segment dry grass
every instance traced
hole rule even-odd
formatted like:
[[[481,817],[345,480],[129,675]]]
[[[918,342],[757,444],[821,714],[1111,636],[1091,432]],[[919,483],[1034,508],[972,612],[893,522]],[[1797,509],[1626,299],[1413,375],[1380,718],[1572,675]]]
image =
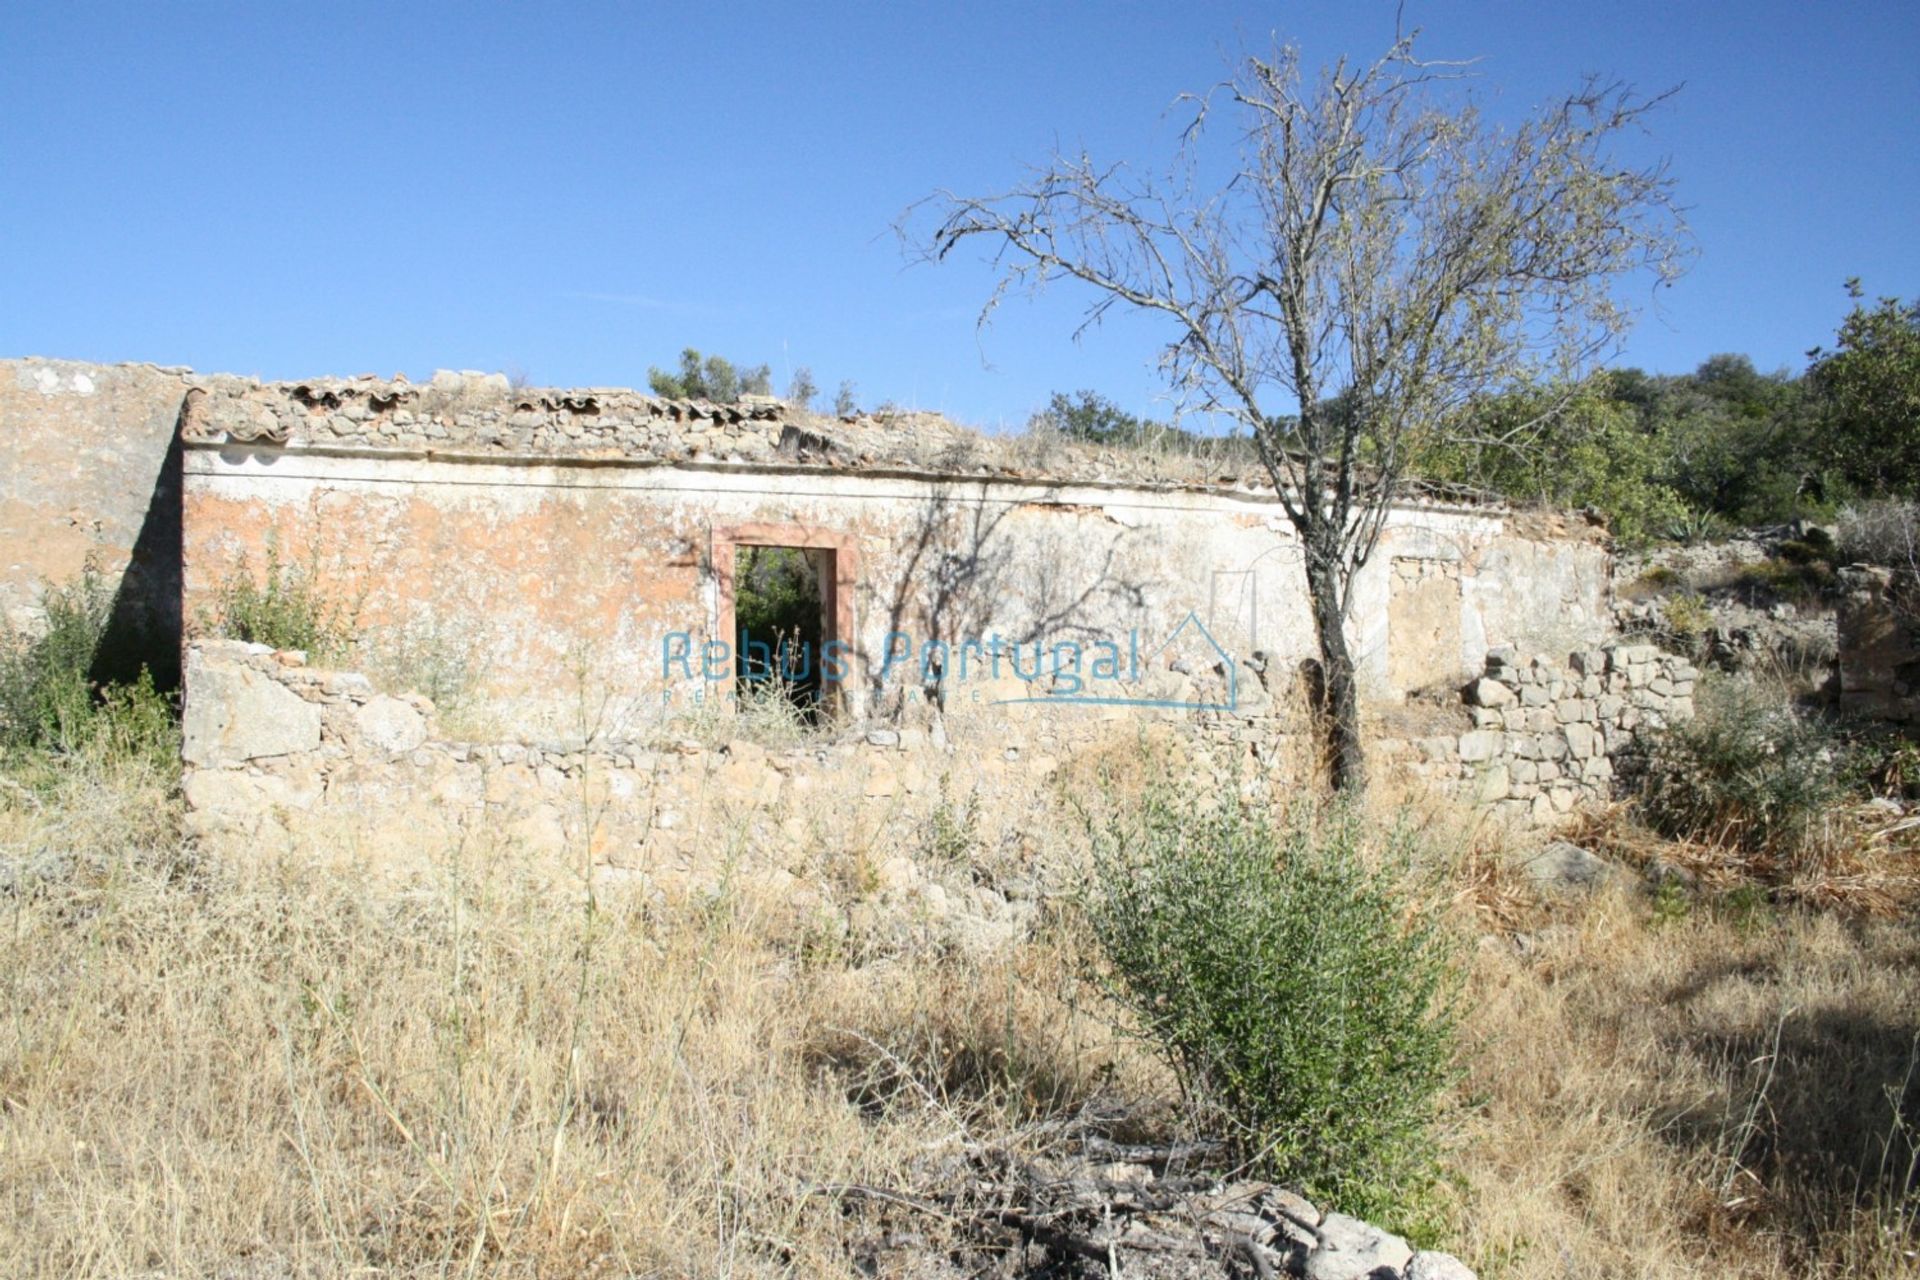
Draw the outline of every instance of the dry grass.
[[[833,1203],[804,1194],[812,1182],[890,1182],[978,1130],[1008,1131],[1053,1108],[1079,1106],[1109,1071],[1111,1035],[1060,996],[1063,966],[1040,945],[963,966],[905,960],[864,968],[810,963],[776,907],[728,894],[669,914],[589,900],[570,885],[529,880],[496,849],[449,854],[433,880],[397,896],[293,864],[184,872],[163,843],[136,843],[76,874],[51,876],[5,901],[10,948],[0,1054],[0,1253],[7,1276],[587,1275],[844,1274],[849,1226]],[[7,813],[7,845],[14,854],[62,840],[55,810],[24,805]]]
[[[1646,902],[1622,894],[1511,942],[1492,941],[1478,949],[1472,986],[1477,1003],[1460,1166],[1468,1187],[1466,1247],[1492,1274],[1515,1277],[1914,1276],[1910,1159],[1919,1097],[1913,1080],[1920,939],[1911,921],[1849,924],[1832,915],[1699,910],[1661,926],[1650,922]]]
[[[41,775],[0,799],[4,865],[37,869],[0,900],[9,942],[0,1051],[0,1270],[9,1276],[842,1275],[872,1222],[865,1208],[808,1192],[823,1183],[925,1184],[944,1160],[978,1142],[1042,1142],[1051,1118],[1124,1103],[1147,1128],[1171,1114],[1169,1082],[1081,986],[1074,934],[1056,928],[1002,952],[824,949],[784,905],[737,890],[671,908],[589,899],[569,877],[536,878],[506,849],[449,850],[432,877],[397,895],[305,866],[199,867],[179,855],[160,778],[90,765]],[[1626,889],[1584,906],[1542,906],[1510,872],[1503,837],[1430,802],[1409,817],[1458,858],[1446,869],[1463,926],[1482,935],[1472,954],[1470,1050],[1451,1143],[1461,1205],[1452,1246],[1490,1278],[1913,1275],[1911,1201],[1890,1203],[1911,1154],[1893,1102],[1913,1121],[1920,933],[1912,918],[1857,919],[1706,894],[1684,911]]]

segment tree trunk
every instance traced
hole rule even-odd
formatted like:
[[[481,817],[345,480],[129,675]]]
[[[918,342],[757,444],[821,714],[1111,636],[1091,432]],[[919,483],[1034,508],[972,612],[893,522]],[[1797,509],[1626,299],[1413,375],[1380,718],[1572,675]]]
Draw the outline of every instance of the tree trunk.
[[[1356,673],[1345,635],[1337,571],[1329,562],[1330,558],[1309,553],[1306,558],[1306,576],[1323,671],[1325,694],[1323,708],[1332,786],[1336,792],[1359,794],[1366,786],[1365,761],[1360,729]]]

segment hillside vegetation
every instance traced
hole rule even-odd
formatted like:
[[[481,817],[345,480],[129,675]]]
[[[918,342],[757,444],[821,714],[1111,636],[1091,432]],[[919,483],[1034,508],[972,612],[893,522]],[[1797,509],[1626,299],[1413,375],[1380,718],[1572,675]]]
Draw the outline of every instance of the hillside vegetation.
[[[1696,539],[1750,526],[1829,518],[1848,504],[1914,496],[1920,489],[1920,302],[1885,297],[1870,303],[1851,281],[1854,304],[1828,349],[1815,347],[1804,370],[1761,371],[1743,354],[1714,355],[1689,374],[1658,375],[1631,368],[1605,369],[1578,386],[1519,387],[1469,406],[1454,420],[1433,424],[1416,446],[1415,474],[1425,482],[1462,485],[1524,501],[1599,511],[1624,544]],[[1094,391],[1056,395],[1034,422],[1038,428],[1097,443],[1197,454],[1251,454],[1252,441],[1219,438],[1130,414]]]

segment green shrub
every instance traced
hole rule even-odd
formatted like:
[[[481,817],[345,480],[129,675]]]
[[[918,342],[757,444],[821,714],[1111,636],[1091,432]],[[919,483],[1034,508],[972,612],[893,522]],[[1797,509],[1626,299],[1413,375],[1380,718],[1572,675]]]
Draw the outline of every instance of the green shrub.
[[[1810,530],[1807,537],[1782,541],[1775,549],[1775,558],[1795,566],[1808,566],[1818,564],[1832,564],[1835,552],[1831,539],[1817,528]]]
[[[47,585],[42,596],[43,628],[30,635],[11,633],[0,638],[0,745],[15,749],[42,750],[71,754],[97,749],[118,756],[138,755],[160,761],[177,760],[177,723],[171,698],[157,690],[149,672],[142,669],[133,683],[100,685],[91,677],[112,615],[115,590],[90,559],[72,583]]]
[[[1648,567],[1639,577],[1636,585],[1649,593],[1665,592],[1681,585],[1683,581],[1681,574],[1669,565],[1656,564]]]
[[[1852,747],[1834,735],[1820,720],[1761,694],[1750,683],[1712,679],[1700,685],[1700,715],[1664,735],[1649,757],[1643,806],[1653,826],[1670,836],[1723,842],[1754,854],[1792,858],[1811,851],[1818,843],[1824,814],[1852,789],[1856,771]]]
[[[1355,815],[1343,813],[1279,825],[1230,798],[1210,808],[1162,789],[1089,821],[1094,854],[1086,907],[1112,989],[1168,1060],[1203,1120],[1226,1125],[1250,1166],[1329,1198],[1347,1211],[1404,1222],[1437,1183],[1435,1124],[1441,1092],[1453,1076],[1459,972],[1437,914],[1399,892],[1413,847],[1403,832],[1383,840],[1386,871],[1370,867],[1363,851],[1370,834]]]
[[[1814,603],[1830,593],[1835,583],[1835,574],[1831,565],[1821,558],[1794,559],[1783,556],[1742,566],[1736,577],[1736,584],[1749,592],[1798,604]],[[1782,545],[1781,550],[1804,545],[1790,542]]]
[[[1732,531],[1727,520],[1716,512],[1687,508],[1672,517],[1663,528],[1668,540],[1691,544],[1709,542],[1724,538]]]
[[[333,661],[344,657],[355,639],[358,625],[358,605],[335,598],[321,587],[315,562],[293,566],[282,560],[276,546],[270,541],[265,551],[264,579],[257,579],[244,557],[219,585],[209,625],[218,634],[279,649],[304,651],[317,661]]]
[[[1714,625],[1714,617],[1710,606],[1704,597],[1694,592],[1683,592],[1663,598],[1662,617],[1665,631],[1681,649],[1698,657],[1704,647],[1706,639]]]
[[[90,561],[76,580],[67,584],[49,584],[42,593],[43,628],[35,635],[9,634],[0,664],[0,733],[10,745],[72,745],[92,716],[95,691],[89,675],[110,617],[113,591]]]

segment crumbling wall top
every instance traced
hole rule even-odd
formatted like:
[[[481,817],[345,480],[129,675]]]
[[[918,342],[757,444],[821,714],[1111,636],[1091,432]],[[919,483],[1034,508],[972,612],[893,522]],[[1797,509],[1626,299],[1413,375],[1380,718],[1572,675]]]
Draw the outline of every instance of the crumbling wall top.
[[[502,374],[440,371],[427,383],[368,375],[268,383],[224,374],[193,378],[182,423],[189,444],[256,443],[298,449],[392,452],[432,456],[641,463],[730,463],[1205,489],[1272,492],[1271,481],[1249,448],[1105,446],[1041,434],[993,435],[971,430],[933,412],[885,410],[842,417],[819,415],[769,396],[746,396],[736,403],[664,398],[621,387],[541,388],[517,386]],[[1483,505],[1466,494],[1427,495],[1449,504]]]

